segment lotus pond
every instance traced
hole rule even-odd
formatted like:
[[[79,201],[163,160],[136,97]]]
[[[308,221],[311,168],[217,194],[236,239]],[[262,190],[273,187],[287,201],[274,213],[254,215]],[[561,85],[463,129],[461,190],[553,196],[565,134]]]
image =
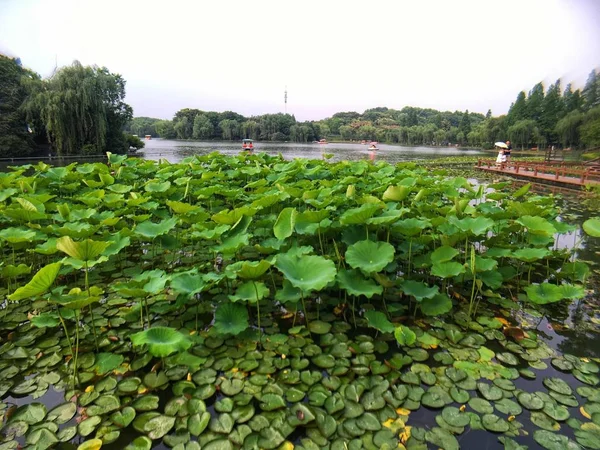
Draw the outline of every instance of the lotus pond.
[[[564,353],[551,346],[540,324],[548,317],[567,317],[575,308],[593,332],[597,324],[591,265],[578,259],[577,250],[600,236],[600,219],[586,219],[581,236],[563,218],[555,198],[530,194],[528,185],[512,191],[507,183],[473,186],[467,179],[411,164],[293,160],[263,154],[228,156],[212,153],[173,164],[109,155],[108,162],[52,167],[42,163],[14,168],[0,175],[1,264],[0,383],[2,425],[0,449],[128,449],[172,448],[177,450],[268,449],[385,449],[532,448],[559,449],[600,448],[600,388],[598,348]],[[566,235],[580,236],[570,249],[557,244]]]

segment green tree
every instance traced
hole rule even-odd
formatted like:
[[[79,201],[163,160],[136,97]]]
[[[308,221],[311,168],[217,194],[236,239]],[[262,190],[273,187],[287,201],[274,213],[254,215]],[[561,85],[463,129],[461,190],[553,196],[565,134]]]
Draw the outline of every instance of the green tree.
[[[221,127],[222,133],[222,138],[225,140],[235,140],[239,139],[240,133],[240,128],[239,124],[237,120],[229,119],[223,119],[219,124],[220,129]]]
[[[22,107],[26,100],[28,92],[22,80],[23,77],[33,77],[33,75],[21,67],[16,60],[0,55],[0,156],[26,156],[32,153],[34,146],[33,136],[28,130],[26,115]]]
[[[583,108],[583,98],[579,89],[573,92],[571,82],[566,87],[563,96],[563,108],[566,115],[571,112]]]
[[[584,123],[580,128],[580,133],[581,141],[587,148],[591,148],[600,146],[600,106],[591,109],[585,114]]]
[[[595,107],[600,105],[600,78],[597,74],[594,68],[589,75],[582,93],[584,100],[584,109],[589,110]]]
[[[461,120],[459,128],[460,132],[462,132],[465,137],[471,132],[471,122],[469,112],[470,111],[466,110],[461,119]]]
[[[194,139],[209,139],[213,137],[214,132],[214,128],[209,118],[204,114],[200,113],[195,116],[194,121],[193,127],[193,131],[192,135]]]
[[[561,95],[561,89],[560,80],[557,80],[555,84],[550,85],[542,103],[542,111],[539,122],[541,132],[546,136],[547,142],[554,143],[558,142],[554,131],[559,120],[564,116],[564,112],[563,108],[564,104]]]
[[[175,139],[177,136],[174,126],[173,121],[167,120],[162,120],[157,122],[156,122],[155,126],[157,134],[162,138],[167,139]]]
[[[525,92],[521,91],[517,96],[516,100],[511,106],[508,113],[507,118],[508,125],[511,125],[523,119],[527,118],[527,100]]]
[[[528,145],[538,138],[539,131],[537,125],[535,121],[530,119],[526,119],[518,122],[508,128],[508,133],[511,141],[517,146],[521,146],[521,149],[530,146]]]
[[[541,118],[543,113],[544,97],[544,87],[542,81],[534,86],[530,92],[527,100],[526,117],[535,121],[539,122]]]
[[[123,101],[125,96],[125,81],[120,75],[110,73],[108,69],[81,65],[77,60],[70,66],[61,68],[49,79],[40,84],[40,88],[28,97],[27,111],[39,111],[47,131],[48,139],[59,154],[78,154],[85,147],[99,153],[107,150],[121,153],[126,151],[126,143],[122,131],[125,125],[132,117],[132,108]]]
[[[584,120],[584,115],[578,110],[573,110],[557,122],[555,129],[555,132],[559,139],[563,147],[573,147],[579,145],[580,137],[580,131],[579,129]]]

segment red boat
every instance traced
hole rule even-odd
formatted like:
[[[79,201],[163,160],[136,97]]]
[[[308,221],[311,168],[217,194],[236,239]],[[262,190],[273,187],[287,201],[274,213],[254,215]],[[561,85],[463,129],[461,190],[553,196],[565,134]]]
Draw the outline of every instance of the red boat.
[[[253,140],[249,139],[243,139],[242,144],[242,150],[253,150]]]

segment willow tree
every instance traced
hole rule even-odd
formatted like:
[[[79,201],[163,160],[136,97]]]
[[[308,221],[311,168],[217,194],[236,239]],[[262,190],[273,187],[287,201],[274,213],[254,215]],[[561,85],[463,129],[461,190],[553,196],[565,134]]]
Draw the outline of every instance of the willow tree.
[[[125,96],[125,81],[120,75],[110,73],[107,69],[94,66],[83,66],[76,60],[72,65],[61,68],[50,78],[42,82],[37,90],[30,95],[27,107],[28,111],[38,111],[45,125],[49,140],[58,154],[75,154],[83,152],[98,153],[107,150],[118,152],[126,150],[122,129],[132,117],[132,108],[123,101]]]

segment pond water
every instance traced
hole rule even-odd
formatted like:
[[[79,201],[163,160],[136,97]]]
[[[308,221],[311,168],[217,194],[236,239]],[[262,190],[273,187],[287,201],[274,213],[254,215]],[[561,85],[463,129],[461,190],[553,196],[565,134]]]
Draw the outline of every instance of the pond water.
[[[459,149],[455,147],[409,147],[394,145],[378,144],[379,151],[368,151],[368,145],[363,145],[356,143],[344,143],[314,144],[255,142],[255,152],[264,152],[271,155],[276,155],[280,153],[287,159],[299,158],[320,159],[326,154],[333,154],[332,161],[349,160],[383,160],[391,163],[438,158],[448,156],[482,156],[488,153],[475,149]],[[202,155],[217,151],[226,155],[238,155],[241,150],[241,142],[232,142],[214,141],[210,142],[198,141],[186,141],[153,139],[145,142],[145,148],[141,150],[145,158],[155,160],[163,158],[171,162],[177,162],[186,157],[197,154]]]

